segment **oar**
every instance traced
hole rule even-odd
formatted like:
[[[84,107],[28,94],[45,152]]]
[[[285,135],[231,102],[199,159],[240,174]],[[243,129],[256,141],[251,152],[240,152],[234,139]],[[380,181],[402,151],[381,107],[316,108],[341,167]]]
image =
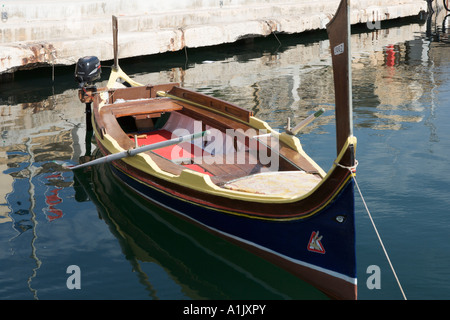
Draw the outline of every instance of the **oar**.
[[[194,139],[210,134],[209,130],[197,133],[183,136],[169,140],[143,146],[136,148],[123,151],[105,156],[73,167],[68,167],[72,170],[74,170],[103,163],[106,163],[117,160],[127,157],[133,156],[140,153],[164,147],[176,144],[193,139]]]
[[[286,132],[292,135],[296,135],[299,131],[309,124],[318,117],[325,112],[323,108],[321,109],[313,114],[312,114],[305,119],[292,129],[289,128],[285,131],[288,131]]]

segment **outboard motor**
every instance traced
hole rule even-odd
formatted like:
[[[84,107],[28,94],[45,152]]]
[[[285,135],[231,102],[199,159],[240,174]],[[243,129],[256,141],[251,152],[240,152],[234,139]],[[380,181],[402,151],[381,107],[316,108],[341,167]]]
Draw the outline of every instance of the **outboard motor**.
[[[85,56],[87,57],[80,58],[77,62],[75,69],[75,78],[78,83],[80,88],[92,85],[94,81],[100,79],[101,75],[101,66],[100,62],[98,58],[94,56]]]
[[[75,69],[75,79],[79,85],[79,98],[82,103],[85,103],[86,109],[86,127],[88,132],[92,132],[91,111],[91,103],[92,103],[94,94],[98,91],[94,83],[95,81],[100,79],[101,75],[101,66],[100,62],[98,58],[94,56],[87,56],[79,59],[77,62]]]

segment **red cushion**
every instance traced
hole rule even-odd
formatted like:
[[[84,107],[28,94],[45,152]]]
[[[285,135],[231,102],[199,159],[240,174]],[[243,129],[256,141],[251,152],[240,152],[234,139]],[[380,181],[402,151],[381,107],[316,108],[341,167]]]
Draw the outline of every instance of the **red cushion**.
[[[189,159],[195,157],[202,156],[204,152],[201,148],[192,144],[187,142],[182,143],[153,150],[153,152],[165,158],[170,160],[181,159]],[[166,130],[162,129],[160,130],[152,131],[148,133],[138,136],[138,146],[147,145],[159,142],[166,141],[171,139],[176,138],[172,133]],[[212,175],[197,165],[193,164],[189,164],[184,166],[195,171]],[[130,138],[134,141],[134,136]]]

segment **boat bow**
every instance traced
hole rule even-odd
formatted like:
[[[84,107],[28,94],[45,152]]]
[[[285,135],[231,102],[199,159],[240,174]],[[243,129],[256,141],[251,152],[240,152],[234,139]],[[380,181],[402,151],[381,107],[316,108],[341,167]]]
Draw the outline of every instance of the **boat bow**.
[[[334,17],[326,26],[329,39],[332,58],[334,82],[335,100],[336,136],[336,140],[337,154],[339,155],[345,147],[349,137],[353,137],[352,96],[352,81],[351,58],[351,43],[350,38],[351,34],[350,11],[350,0],[342,0]],[[350,143],[348,152],[341,157],[340,164],[347,167],[355,167],[354,149],[354,145]]]

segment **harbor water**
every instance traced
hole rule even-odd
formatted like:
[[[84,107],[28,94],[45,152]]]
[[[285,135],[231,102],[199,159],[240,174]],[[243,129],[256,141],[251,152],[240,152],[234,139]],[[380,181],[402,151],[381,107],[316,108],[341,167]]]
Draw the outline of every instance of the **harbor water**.
[[[327,299],[320,292],[276,267],[157,208],[146,206],[116,183],[107,182],[111,177],[106,165],[75,175],[64,166],[78,164],[81,158],[95,157],[96,149],[86,128],[85,107],[78,99],[72,67],[48,67],[16,74],[14,81],[0,84],[0,300],[148,299],[152,300],[245,299]],[[352,27],[354,135],[358,138],[356,179],[362,195],[355,193],[358,284],[359,300],[403,300],[402,289],[407,299],[450,299],[450,175],[446,173],[450,157],[450,19],[441,11],[430,16],[368,26],[362,25]],[[293,126],[318,109],[325,108],[325,113],[298,134],[304,149],[326,172],[330,169],[336,156],[333,79],[329,44],[326,33],[322,31],[293,35],[277,35],[209,48],[195,49],[120,61],[121,68],[137,82],[152,84],[176,82],[188,88],[226,100],[252,111],[275,129],[283,130],[289,116]],[[106,82],[112,62],[103,62],[101,87]],[[377,227],[378,236],[371,222],[369,213]],[[380,243],[380,238],[385,247],[389,261]]]

